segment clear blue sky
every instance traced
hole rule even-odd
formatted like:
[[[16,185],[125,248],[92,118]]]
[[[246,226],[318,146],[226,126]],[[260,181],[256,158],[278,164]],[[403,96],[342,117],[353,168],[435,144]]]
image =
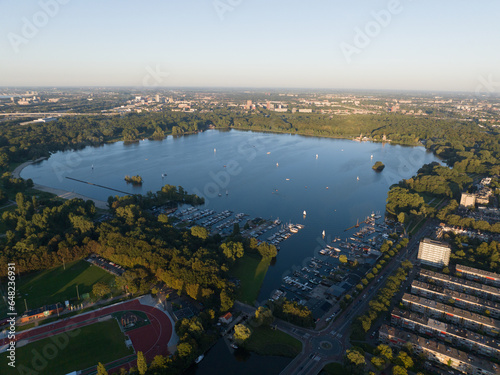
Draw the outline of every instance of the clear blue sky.
[[[467,0],[399,0],[398,14],[392,14],[388,25],[375,26],[372,12],[387,11],[390,1],[366,0],[345,1],[329,0],[151,0],[147,1],[111,0],[62,0],[58,10],[44,18],[42,3],[58,3],[58,0],[0,0],[0,86],[77,86],[138,86],[156,81],[143,78],[158,67],[169,76],[158,81],[165,86],[301,87],[308,88],[442,90],[475,91],[480,76],[493,75],[494,80],[500,81],[500,2],[496,0],[471,1]],[[357,28],[363,30],[369,25],[373,28],[368,44],[359,49],[354,42]],[[36,36],[23,33],[25,19],[38,24]],[[347,60],[340,45],[358,48]],[[221,19],[215,8],[216,4],[230,6]]]

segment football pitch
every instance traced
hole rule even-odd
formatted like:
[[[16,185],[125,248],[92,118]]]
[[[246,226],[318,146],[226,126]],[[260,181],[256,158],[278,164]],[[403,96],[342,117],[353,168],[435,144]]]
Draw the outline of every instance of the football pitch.
[[[62,266],[24,276],[16,277],[17,288],[16,305],[17,313],[22,314],[26,310],[24,299],[26,299],[28,309],[32,309],[59,302],[62,304],[67,300],[77,300],[77,286],[80,297],[85,293],[90,293],[94,284],[98,282],[103,282],[110,285],[114,280],[114,276],[99,268],[83,260],[74,261],[74,262],[66,263],[65,268]],[[6,305],[3,298],[0,303],[0,313],[2,317],[6,312]]]
[[[112,319],[107,321],[93,324],[76,330],[63,333],[31,343],[16,350],[16,368],[8,367],[7,353],[0,354],[0,368],[8,370],[2,374],[36,373],[41,374],[63,375],[73,371],[82,370],[94,366],[99,362],[108,363],[123,357],[133,354],[133,350],[125,346],[125,336],[121,331],[116,320]]]

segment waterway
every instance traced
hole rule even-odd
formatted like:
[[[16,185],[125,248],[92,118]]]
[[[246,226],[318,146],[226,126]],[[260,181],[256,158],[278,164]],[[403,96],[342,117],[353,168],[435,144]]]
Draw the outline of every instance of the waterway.
[[[290,363],[291,358],[272,356],[264,356],[239,349],[231,353],[223,338],[219,340],[205,355],[205,357],[200,363],[192,365],[183,375],[218,375],[222,374],[233,375],[252,375],[256,374],[277,375]]]
[[[163,184],[181,185],[188,191],[206,197],[206,207],[219,211],[228,210],[247,213],[253,218],[259,217],[303,224],[305,228],[280,244],[281,249],[275,262],[270,266],[261,289],[259,300],[267,299],[273,289],[279,286],[282,277],[295,267],[302,267],[304,258],[312,256],[324,242],[321,235],[324,229],[327,243],[337,236],[344,236],[344,230],[374,212],[384,214],[387,191],[392,184],[414,175],[423,164],[439,160],[424,148],[345,140],[232,130],[228,131],[211,130],[201,133],[178,137],[170,136],[161,141],[146,140],[130,144],[119,142],[77,151],[57,152],[47,160],[26,167],[20,175],[24,178],[32,178],[35,183],[74,192],[105,201],[109,195],[123,194],[65,178],[70,177],[126,192],[144,194],[148,191],[158,191]],[[124,181],[124,175],[141,175],[144,181],[142,187],[134,187]],[[371,168],[376,161],[382,161],[386,167],[382,172],[376,172]]]

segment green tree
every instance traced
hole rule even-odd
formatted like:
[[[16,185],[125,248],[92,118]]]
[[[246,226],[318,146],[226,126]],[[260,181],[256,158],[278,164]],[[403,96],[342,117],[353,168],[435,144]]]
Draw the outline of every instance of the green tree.
[[[260,306],[255,312],[255,321],[257,325],[269,325],[273,322],[274,318],[271,310],[262,306]]]
[[[235,341],[240,344],[250,338],[251,334],[251,330],[246,326],[242,324],[238,324],[234,326],[234,334],[233,336]]]
[[[383,344],[381,344],[377,346],[376,351],[380,356],[384,357],[387,361],[391,361],[393,358],[393,352],[390,346]]]
[[[225,243],[222,243],[220,246],[224,255],[229,259],[233,260],[233,262],[236,258],[240,258],[244,256],[244,251],[243,244],[239,242],[229,242]]]
[[[92,292],[96,297],[101,298],[111,293],[111,289],[110,289],[109,285],[106,284],[102,282],[98,282],[94,284],[92,288]]]
[[[97,366],[97,375],[108,375],[108,373],[104,365],[100,362],[99,362]]]
[[[266,242],[262,242],[257,248],[258,251],[263,258],[272,258],[276,257],[277,253],[277,249],[274,245],[270,245]]]
[[[177,351],[180,357],[187,357],[192,355],[193,353],[193,348],[189,343],[185,342],[181,342],[181,343],[177,345]]]
[[[377,356],[375,356],[371,358],[372,365],[373,364],[378,370],[382,370],[385,367],[386,361],[384,358]]]
[[[358,373],[362,373],[366,363],[364,355],[358,351],[353,349],[354,350],[346,350],[345,361],[347,366],[351,368],[352,372]]]
[[[137,353],[137,365],[138,371],[140,375],[144,375],[146,373],[147,369],[147,363],[144,355],[143,352],[139,351]]]
[[[397,216],[399,222],[403,224],[405,223],[406,219],[406,214],[404,212],[400,212]]]
[[[199,239],[206,240],[209,236],[209,232],[206,228],[199,226],[193,226],[191,229],[191,234],[196,237],[201,238]]]
[[[220,296],[221,307],[221,311],[228,311],[233,306],[234,302],[233,298],[230,296],[228,292],[225,289],[221,291]]]
[[[339,261],[344,264],[347,263],[348,259],[347,261],[347,256],[345,254],[341,254],[339,257]]]
[[[165,357],[161,355],[156,355],[153,360],[151,364],[151,368],[159,369],[164,368],[166,368],[168,362],[166,357]]]
[[[408,375],[408,374],[407,370],[404,367],[397,365],[393,367],[392,372],[393,375]]]
[[[401,351],[395,359],[394,363],[403,367],[406,369],[412,368],[414,364],[412,359],[406,352],[402,351]]]

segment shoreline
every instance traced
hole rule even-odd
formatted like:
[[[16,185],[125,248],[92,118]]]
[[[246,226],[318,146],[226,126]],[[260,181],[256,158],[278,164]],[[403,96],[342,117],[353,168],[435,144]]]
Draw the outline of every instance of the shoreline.
[[[206,129],[195,132],[184,133],[178,135],[166,134],[164,138],[165,140],[168,136],[177,137],[200,133],[210,130],[222,131],[227,130],[233,130],[245,132],[249,131],[257,133],[269,133],[281,135],[285,135],[285,134],[328,139],[349,140],[354,142],[358,141],[350,136],[332,135],[322,135],[306,134],[298,132],[293,134],[289,132],[263,129],[242,128],[230,127],[220,128]],[[90,200],[94,202],[96,208],[107,209],[109,208],[107,202],[93,198],[80,194],[57,188],[41,185],[35,183],[33,189],[51,193],[63,199],[70,199],[77,198],[85,200]],[[41,157],[35,160],[25,162],[15,168],[12,172],[12,177],[17,178],[21,178],[20,175],[23,169],[29,165],[45,160],[48,160],[48,157]],[[429,150],[422,144],[407,144],[389,141],[374,140],[372,139],[362,142],[383,143],[387,143],[395,145],[410,147],[424,147],[425,151],[432,152],[437,157],[435,153]],[[112,144],[120,141],[125,143],[126,141],[118,139],[115,139],[104,143]],[[132,142],[140,141],[139,139]]]
[[[96,208],[103,209],[107,210],[109,208],[107,202],[93,198],[80,194],[61,189],[46,186],[34,183],[33,189],[53,194],[60,198],[67,200],[74,199],[74,198],[93,201]],[[12,173],[12,178],[21,178],[20,175],[23,169],[32,164],[49,159],[46,157],[42,157],[32,161],[28,161],[23,163],[14,169]]]

